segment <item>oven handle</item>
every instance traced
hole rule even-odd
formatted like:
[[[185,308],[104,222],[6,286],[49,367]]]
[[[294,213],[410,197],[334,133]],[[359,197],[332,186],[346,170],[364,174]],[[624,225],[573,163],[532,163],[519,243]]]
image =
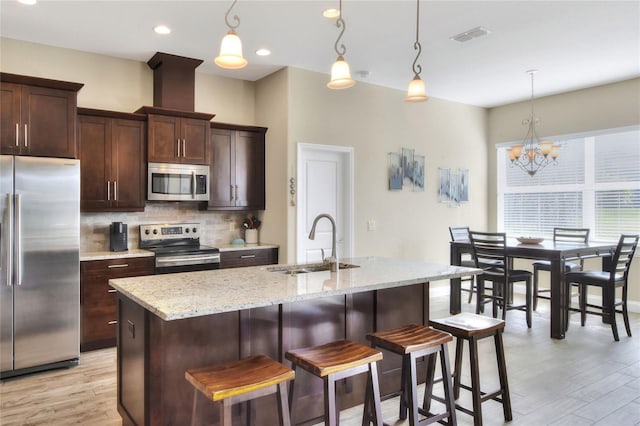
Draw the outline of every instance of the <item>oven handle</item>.
[[[210,263],[219,263],[220,259],[220,254],[215,254],[217,255],[199,256],[175,257],[171,256],[163,257],[156,257],[156,263],[160,264],[164,263],[183,262],[193,261],[214,260]]]

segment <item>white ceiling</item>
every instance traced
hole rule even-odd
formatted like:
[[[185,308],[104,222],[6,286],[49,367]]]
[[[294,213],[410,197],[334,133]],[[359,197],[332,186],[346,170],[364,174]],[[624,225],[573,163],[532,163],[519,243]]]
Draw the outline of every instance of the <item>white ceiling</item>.
[[[619,81],[640,76],[640,1],[421,1],[420,31],[422,76],[430,96],[485,107],[497,106],[527,99],[530,95],[529,69],[539,69],[535,82],[536,97]],[[334,44],[339,33],[334,22],[322,17],[323,8],[338,6],[338,0],[255,1],[240,0],[231,12],[241,19],[238,29],[249,65],[240,71],[224,71],[211,62],[218,53],[219,43],[226,31],[224,15],[232,0],[226,1],[63,1],[41,0],[34,6],[26,6],[14,0],[0,0],[0,36],[146,62],[157,51],[206,60],[196,71],[255,81],[287,65],[328,74],[335,57]],[[355,79],[404,91],[413,76],[416,1],[412,0],[377,1],[345,0],[342,5],[346,29],[342,42],[347,46],[346,57]],[[450,40],[452,36],[481,25],[492,32],[487,36],[462,43]],[[151,28],[160,23],[170,26],[173,31],[169,36],[157,36]],[[253,54],[258,47],[268,47],[273,53],[267,58]],[[359,78],[356,71],[370,71],[369,78]]]

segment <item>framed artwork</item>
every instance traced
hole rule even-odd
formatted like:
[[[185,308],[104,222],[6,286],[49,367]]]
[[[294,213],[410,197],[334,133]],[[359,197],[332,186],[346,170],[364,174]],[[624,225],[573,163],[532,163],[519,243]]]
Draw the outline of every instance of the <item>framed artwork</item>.
[[[403,174],[402,161],[401,154],[392,152],[388,154],[388,164],[389,186],[389,190],[402,190],[403,184]]]
[[[469,169],[459,169],[459,202],[469,202]]]
[[[414,155],[413,172],[413,176],[412,180],[413,184],[413,192],[424,192],[425,167],[425,156],[418,155]]]
[[[403,180],[403,186],[411,186],[413,182],[413,176],[414,154],[414,149],[402,148],[402,158]]]
[[[450,198],[450,169],[439,168],[439,202],[449,202]]]

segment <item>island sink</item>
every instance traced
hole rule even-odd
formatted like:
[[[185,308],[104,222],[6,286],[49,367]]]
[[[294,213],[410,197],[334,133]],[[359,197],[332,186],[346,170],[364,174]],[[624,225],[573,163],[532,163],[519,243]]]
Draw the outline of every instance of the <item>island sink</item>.
[[[331,270],[331,263],[320,263],[318,264],[305,264],[295,265],[281,266],[266,268],[270,272],[276,272],[289,275],[295,275],[305,273],[319,272]],[[343,263],[339,263],[338,270],[345,269],[356,268],[360,266],[358,265]]]

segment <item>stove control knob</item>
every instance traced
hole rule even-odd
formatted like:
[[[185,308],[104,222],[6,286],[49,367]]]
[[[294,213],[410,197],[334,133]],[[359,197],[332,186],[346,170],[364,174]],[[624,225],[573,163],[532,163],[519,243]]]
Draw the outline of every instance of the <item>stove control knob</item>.
[[[190,231],[190,229],[189,228],[185,228],[185,233],[189,233]]]
[[[145,230],[145,235],[149,235],[150,234],[150,230],[148,229]]]
[[[158,234],[158,230],[157,229],[153,229],[153,231],[152,231],[154,235]]]
[[[193,233],[196,233],[197,232],[197,228],[195,226],[192,230]]]

